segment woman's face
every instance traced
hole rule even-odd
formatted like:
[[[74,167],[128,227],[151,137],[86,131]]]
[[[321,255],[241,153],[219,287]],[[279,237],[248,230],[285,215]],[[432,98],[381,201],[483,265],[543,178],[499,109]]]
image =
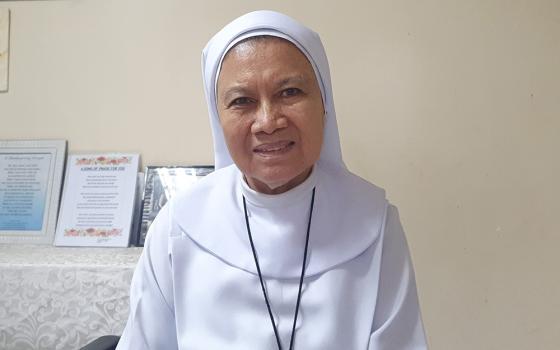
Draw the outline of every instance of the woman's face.
[[[251,188],[264,193],[280,193],[286,191],[304,181],[309,174],[313,165],[319,158],[323,139],[324,111],[320,90],[313,70],[305,55],[290,42],[277,38],[264,38],[240,43],[229,51],[223,61],[217,84],[217,103],[220,121],[229,151],[233,160],[245,176]]]

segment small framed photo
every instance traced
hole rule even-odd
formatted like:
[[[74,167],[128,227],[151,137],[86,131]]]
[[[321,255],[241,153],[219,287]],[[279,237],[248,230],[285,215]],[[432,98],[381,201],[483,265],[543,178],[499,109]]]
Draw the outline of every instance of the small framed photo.
[[[157,215],[159,211],[165,204],[169,200],[175,195],[180,192],[187,189],[200,179],[210,173],[214,171],[214,166],[148,166],[145,170],[145,175],[144,192],[142,200],[141,222],[137,242],[137,246],[143,246],[149,227]]]
[[[66,140],[29,140],[27,141],[0,141],[0,243],[19,243],[52,244],[54,236],[59,205],[63,173],[66,154]]]
[[[10,12],[8,8],[0,8],[0,92],[8,92],[8,79],[9,57],[10,16]]]

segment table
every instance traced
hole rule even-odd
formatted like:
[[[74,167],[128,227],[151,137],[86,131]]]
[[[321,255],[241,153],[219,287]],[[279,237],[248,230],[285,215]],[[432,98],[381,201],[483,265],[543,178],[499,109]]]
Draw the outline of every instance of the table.
[[[129,309],[129,288],[134,268],[141,252],[141,248],[68,248],[34,245],[0,245],[0,349],[9,350],[46,349],[67,350],[76,350],[98,337],[111,334],[120,335],[125,325]]]

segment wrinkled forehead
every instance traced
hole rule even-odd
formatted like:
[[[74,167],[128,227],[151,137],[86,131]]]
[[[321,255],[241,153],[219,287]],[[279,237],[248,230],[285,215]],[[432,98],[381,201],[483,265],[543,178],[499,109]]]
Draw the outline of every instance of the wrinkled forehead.
[[[246,38],[238,42],[234,45],[226,52],[224,53],[220,68],[222,71],[224,63],[232,56],[251,57],[259,56],[264,48],[272,46],[278,47],[282,47],[282,51],[288,50],[291,51],[296,52],[311,66],[310,61],[298,47],[290,41],[282,38],[266,35],[257,36]],[[222,72],[218,72],[218,76]]]
[[[303,54],[313,69],[317,83],[320,89],[323,102],[324,104],[326,102],[324,89],[319,72],[313,60],[304,48],[294,39],[283,33],[274,31],[255,31],[251,32],[245,33],[231,41],[224,51],[220,59],[215,76],[214,87],[214,95],[216,100],[213,102],[217,104],[217,92],[218,82],[223,62],[230,52],[240,45],[244,43],[256,42],[270,40],[282,40],[291,44]]]

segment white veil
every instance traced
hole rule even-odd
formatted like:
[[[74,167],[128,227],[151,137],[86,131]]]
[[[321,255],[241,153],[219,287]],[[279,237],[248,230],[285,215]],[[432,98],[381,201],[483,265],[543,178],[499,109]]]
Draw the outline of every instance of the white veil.
[[[319,160],[324,165],[345,168],[342,158],[331,84],[330,72],[327,57],[323,46],[318,34],[286,15],[272,11],[256,11],[244,15],[236,19],[227,25],[212,38],[203,50],[202,59],[202,67],[205,92],[208,105],[211,126],[213,135],[215,162],[216,170],[225,167],[233,163],[228,150],[219,121],[216,100],[216,84],[222,60],[228,50],[241,40],[251,37],[265,35],[280,37],[293,43],[306,55],[314,70],[321,90],[325,112],[325,123],[323,145]]]

